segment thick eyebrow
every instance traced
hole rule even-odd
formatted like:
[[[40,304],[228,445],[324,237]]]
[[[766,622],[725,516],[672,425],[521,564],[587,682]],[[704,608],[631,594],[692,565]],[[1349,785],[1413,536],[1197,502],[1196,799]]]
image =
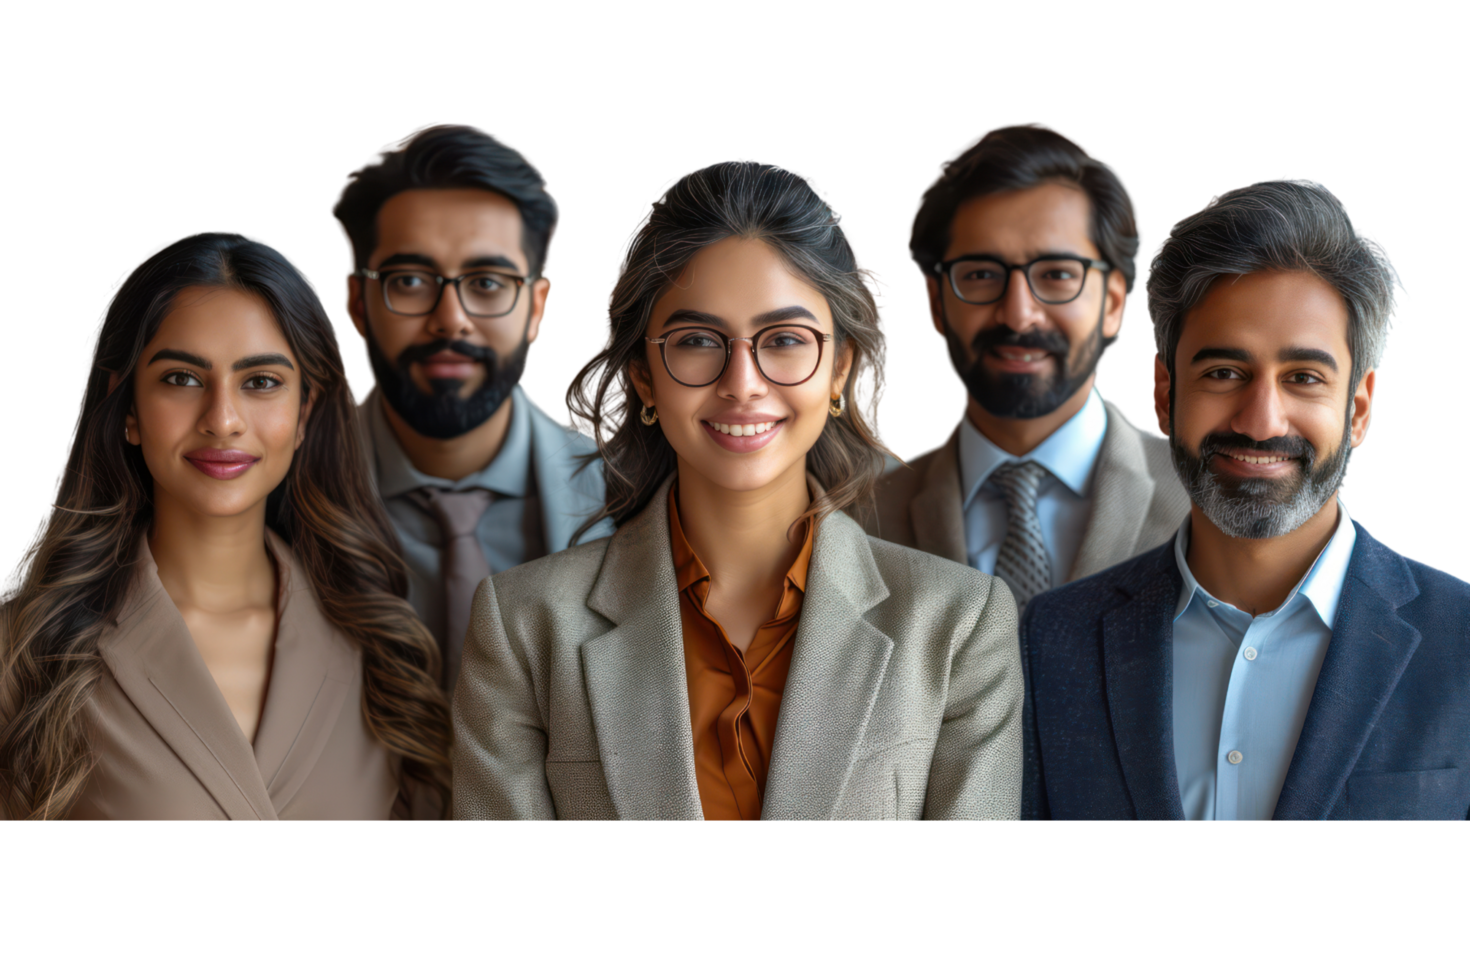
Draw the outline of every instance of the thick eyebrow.
[[[1023,254],[1025,258],[1020,264],[1025,264],[1043,258],[1060,258],[1075,259],[1083,261],[1098,261],[1067,249],[1038,249]],[[945,261],[956,263],[962,261],[989,260],[1005,264],[1012,264],[1004,257],[994,253],[967,253]]]
[[[177,360],[208,371],[212,368],[212,362],[207,359],[191,353],[175,349],[161,349],[147,362],[150,365],[160,360]]]
[[[241,371],[261,366],[272,365],[282,366],[291,370],[295,370],[295,366],[285,355],[278,353],[267,353],[249,356],[238,360],[232,365],[232,370]]]
[[[790,319],[803,318],[819,323],[818,318],[809,310],[799,305],[794,305],[764,313],[752,318],[751,323],[755,328]],[[717,315],[689,309],[678,309],[665,319],[664,325],[675,322],[695,323],[727,329],[727,322]]]
[[[1327,351],[1314,348],[1291,347],[1280,350],[1279,357],[1284,361],[1306,361],[1320,364],[1335,372],[1339,369],[1336,359]]]
[[[1191,363],[1196,363],[1207,360],[1226,360],[1244,362],[1249,362],[1253,360],[1245,349],[1212,347],[1200,349],[1191,359]]]
[[[1307,361],[1321,364],[1334,371],[1338,370],[1337,360],[1328,352],[1318,348],[1290,347],[1281,350],[1278,355],[1282,361]],[[1209,360],[1223,360],[1250,363],[1253,359],[1250,354],[1242,348],[1201,348],[1191,359],[1191,364]]]
[[[753,318],[751,322],[753,327],[760,327],[785,320],[800,318],[808,319],[814,322],[819,322],[816,316],[805,308],[799,305],[794,305],[765,313]]]
[[[380,268],[404,265],[421,266],[438,270],[440,267],[438,262],[431,257],[420,253],[394,253],[378,264]],[[479,255],[462,263],[462,269],[482,268],[486,267],[503,268],[519,272],[519,266],[506,255]]]
[[[276,365],[295,370],[295,366],[285,355],[278,353],[267,353],[240,358],[232,365],[231,370],[240,371],[267,365]],[[148,361],[149,365],[161,360],[178,360],[204,370],[211,370],[213,366],[211,361],[198,355],[175,349],[161,349]]]

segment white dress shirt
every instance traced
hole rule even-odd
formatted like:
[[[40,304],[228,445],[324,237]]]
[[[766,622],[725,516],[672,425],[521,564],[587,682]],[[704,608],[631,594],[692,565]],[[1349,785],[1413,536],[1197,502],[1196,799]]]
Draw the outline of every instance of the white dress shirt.
[[[1004,492],[987,481],[996,468],[1007,462],[1037,461],[1048,471],[1038,488],[1037,514],[1051,568],[1053,587],[1064,584],[1074,563],[1091,511],[1091,482],[1107,428],[1107,415],[1101,398],[1094,387],[1081,410],[1031,452],[1021,457],[1012,456],[983,436],[966,415],[960,426],[959,451],[968,564],[991,575],[1007,529],[1007,511]]]
[[[1187,517],[1175,538],[1175,559],[1184,582],[1173,626],[1173,734],[1182,805],[1187,819],[1271,819],[1280,794],[1332,634],[1332,626],[1356,538],[1355,529],[1345,507],[1338,503],[1338,527],[1310,569],[1276,610],[1255,616],[1213,597],[1194,579],[1187,562],[1190,522]]]

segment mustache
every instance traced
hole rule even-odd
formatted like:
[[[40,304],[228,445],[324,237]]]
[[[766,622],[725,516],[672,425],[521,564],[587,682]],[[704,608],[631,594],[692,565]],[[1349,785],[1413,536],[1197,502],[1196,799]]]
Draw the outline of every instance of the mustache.
[[[1275,437],[1262,441],[1254,440],[1240,433],[1212,433],[1202,438],[1198,451],[1200,460],[1207,463],[1212,456],[1227,450],[1238,450],[1253,451],[1266,455],[1284,456],[1302,460],[1309,469],[1315,461],[1316,451],[1310,442],[1299,436],[1287,436]]]
[[[445,337],[429,343],[409,346],[400,353],[397,359],[399,370],[406,370],[412,363],[424,361],[444,351],[449,350],[481,363],[492,365],[499,359],[493,348],[476,345],[464,340],[450,340]]]
[[[1065,336],[1058,331],[1037,329],[1020,334],[1008,326],[1000,325],[979,332],[972,340],[970,346],[973,353],[978,357],[1000,346],[1032,349],[1065,357],[1070,351],[1070,344]]]

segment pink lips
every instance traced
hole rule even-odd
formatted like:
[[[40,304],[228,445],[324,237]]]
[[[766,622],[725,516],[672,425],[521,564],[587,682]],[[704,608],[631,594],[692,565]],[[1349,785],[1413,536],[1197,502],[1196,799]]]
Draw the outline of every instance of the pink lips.
[[[467,378],[472,375],[478,363],[472,359],[451,351],[444,351],[426,358],[421,363],[425,376],[432,379],[445,378]]]
[[[771,442],[784,426],[784,420],[777,421],[765,432],[749,436],[737,436],[720,432],[707,419],[701,423],[704,430],[718,445],[727,450],[738,453],[754,452]],[[770,419],[753,419],[738,421],[751,423],[775,421]],[[718,421],[734,426],[736,420],[719,419]]]
[[[200,449],[185,454],[185,458],[200,471],[216,479],[229,480],[238,477],[260,460],[260,457],[236,450]]]

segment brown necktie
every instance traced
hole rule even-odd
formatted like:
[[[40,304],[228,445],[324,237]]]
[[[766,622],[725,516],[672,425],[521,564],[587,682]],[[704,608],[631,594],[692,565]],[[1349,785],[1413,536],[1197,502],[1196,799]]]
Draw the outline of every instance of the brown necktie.
[[[415,499],[439,522],[443,537],[441,565],[441,579],[445,602],[445,631],[442,647],[445,691],[452,693],[459,670],[474,594],[479,584],[491,571],[482,551],[476,533],[478,523],[495,496],[490,491],[477,488],[460,491],[443,490],[435,487],[424,487],[414,492]]]

